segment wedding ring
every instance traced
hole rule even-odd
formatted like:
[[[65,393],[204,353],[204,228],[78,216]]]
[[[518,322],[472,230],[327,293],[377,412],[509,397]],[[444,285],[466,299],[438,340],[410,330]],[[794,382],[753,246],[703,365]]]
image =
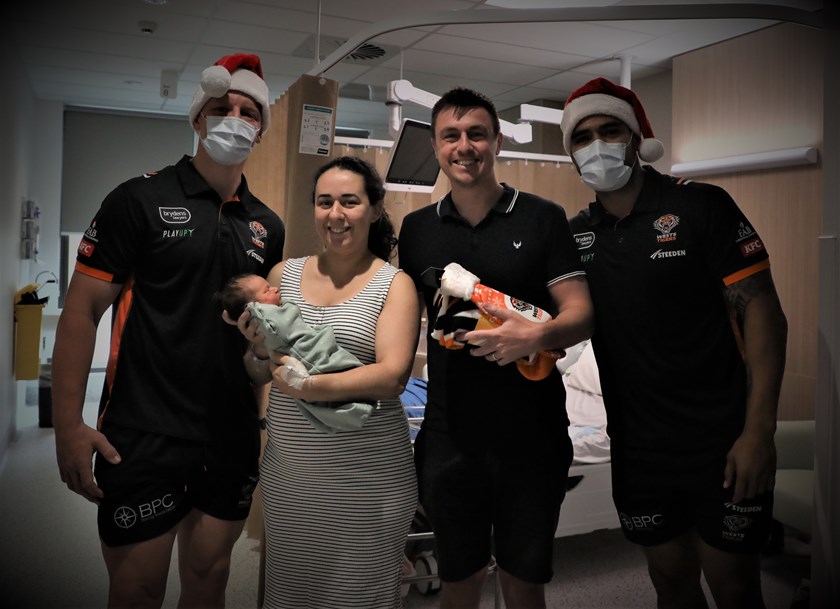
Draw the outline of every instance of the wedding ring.
[[[495,352],[491,353],[491,355],[494,362],[498,361],[498,359]]]

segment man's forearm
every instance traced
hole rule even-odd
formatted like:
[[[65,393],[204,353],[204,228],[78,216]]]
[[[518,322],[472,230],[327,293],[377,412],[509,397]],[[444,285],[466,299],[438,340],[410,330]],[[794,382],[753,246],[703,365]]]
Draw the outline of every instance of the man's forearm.
[[[771,433],[775,432],[778,405],[786,358],[787,322],[775,293],[763,293],[750,300],[745,309],[743,322],[745,358],[748,375],[747,409],[745,423],[745,432]]]
[[[83,410],[87,385],[96,339],[96,324],[86,316],[74,316],[70,313],[64,313],[58,323],[52,362],[52,389],[53,423],[57,433],[82,421]]]

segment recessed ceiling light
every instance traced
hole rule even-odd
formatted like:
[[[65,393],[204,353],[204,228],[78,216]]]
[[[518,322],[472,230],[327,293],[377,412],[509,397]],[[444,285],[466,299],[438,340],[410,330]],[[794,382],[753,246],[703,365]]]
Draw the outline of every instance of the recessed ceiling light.
[[[168,0],[143,0],[147,3],[154,5],[163,5],[167,4]]]

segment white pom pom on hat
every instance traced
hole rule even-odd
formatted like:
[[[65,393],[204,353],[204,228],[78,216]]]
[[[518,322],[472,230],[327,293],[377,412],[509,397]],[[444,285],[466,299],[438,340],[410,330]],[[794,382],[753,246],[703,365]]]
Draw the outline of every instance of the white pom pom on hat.
[[[586,83],[571,93],[565,103],[561,125],[565,150],[569,153],[571,146],[571,137],[574,130],[581,121],[590,116],[597,115],[611,116],[622,121],[640,138],[639,157],[645,162],[654,162],[664,155],[664,147],[660,140],[655,139],[652,128],[641,103],[633,91],[613,83],[605,78],[599,77]]]
[[[270,108],[268,88],[264,80],[259,57],[253,54],[237,53],[220,58],[214,65],[207,68],[203,71],[200,84],[193,97],[189,115],[191,125],[209,99],[221,97],[232,90],[251,96],[260,107],[261,113],[261,134],[268,130],[270,121]]]

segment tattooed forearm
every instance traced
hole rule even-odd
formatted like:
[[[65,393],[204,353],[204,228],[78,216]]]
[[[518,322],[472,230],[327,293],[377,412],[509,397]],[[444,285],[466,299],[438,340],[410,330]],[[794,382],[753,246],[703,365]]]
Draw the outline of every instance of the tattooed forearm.
[[[772,278],[771,274],[769,270],[764,270],[743,279],[724,288],[724,296],[728,304],[736,312],[739,319],[743,319],[744,314],[747,305],[751,299],[762,293],[769,292],[774,290]]]

